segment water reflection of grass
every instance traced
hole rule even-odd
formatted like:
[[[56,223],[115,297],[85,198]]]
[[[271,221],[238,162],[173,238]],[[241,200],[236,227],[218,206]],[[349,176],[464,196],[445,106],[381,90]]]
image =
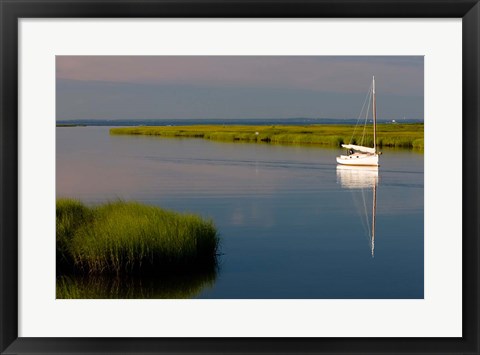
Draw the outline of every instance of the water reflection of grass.
[[[125,276],[77,275],[61,276],[57,277],[56,290],[56,295],[57,299],[169,299],[192,298],[197,296],[203,289],[213,286],[216,278],[216,267],[212,265],[211,266],[193,271],[186,272],[166,273],[160,273],[154,276],[152,275],[139,277],[137,276]]]
[[[287,144],[312,144],[325,146],[338,147],[344,143],[350,143],[368,145],[373,145],[372,128],[367,127],[365,136],[362,141],[363,129],[358,128],[352,138],[356,126],[350,125],[319,125],[297,126],[284,125],[270,126],[248,126],[212,125],[197,125],[195,126],[163,126],[133,127],[113,128],[109,130],[111,135],[138,135],[189,138],[199,138],[222,141]],[[377,142],[380,147],[389,147],[406,148],[424,150],[424,124],[378,124],[377,129]]]
[[[212,221],[206,221],[195,215],[181,214],[137,203],[119,201],[92,207],[88,207],[78,201],[69,199],[58,199],[56,210],[56,227],[57,275],[74,273],[105,274],[123,275],[128,274],[141,274],[183,270],[215,265],[218,245],[218,234]]]

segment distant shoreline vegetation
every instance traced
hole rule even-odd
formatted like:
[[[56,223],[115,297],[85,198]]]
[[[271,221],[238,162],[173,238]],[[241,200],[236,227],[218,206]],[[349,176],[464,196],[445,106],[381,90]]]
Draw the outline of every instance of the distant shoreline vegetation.
[[[85,127],[88,125],[84,124],[80,124],[70,123],[72,124],[64,123],[58,123],[57,122],[56,127]]]
[[[297,118],[231,118],[227,119],[223,118],[199,118],[191,119],[187,118],[171,119],[143,119],[139,118],[135,119],[112,119],[108,120],[102,119],[73,119],[69,120],[63,119],[58,119],[55,123],[60,124],[94,126],[123,127],[130,126],[166,126],[170,125],[175,126],[208,125],[229,125],[233,126],[240,125],[254,126],[291,125],[297,126],[314,125],[356,125],[358,118],[344,118],[340,119],[326,118],[305,118],[299,117]],[[423,119],[404,118],[395,120],[387,119],[378,119],[376,123],[395,124],[424,123]]]
[[[107,274],[128,275],[164,272],[176,272],[180,270],[198,270],[204,268],[210,269],[215,265],[219,239],[217,231],[213,222],[191,214],[183,214],[135,202],[116,201],[90,207],[77,200],[71,199],[56,199],[56,235],[57,275],[80,274],[92,274],[103,275]]]
[[[320,125],[274,125],[270,126],[260,125],[202,125],[180,126],[145,126],[110,128],[110,135],[138,135],[187,138],[199,138],[223,141],[236,141],[258,143],[296,144],[305,144],[338,147],[345,143],[360,144],[373,147],[373,135],[365,135],[362,142],[363,127],[352,125]],[[382,147],[402,148],[420,150],[424,149],[424,123],[400,124],[387,124],[383,123],[377,125],[377,146]],[[367,128],[367,132],[371,132],[371,129]]]

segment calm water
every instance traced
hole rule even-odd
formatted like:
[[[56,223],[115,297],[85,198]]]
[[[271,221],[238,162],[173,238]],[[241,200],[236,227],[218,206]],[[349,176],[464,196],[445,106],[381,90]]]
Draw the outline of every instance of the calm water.
[[[221,235],[220,269],[211,275],[198,277],[194,282],[182,276],[164,283],[150,280],[142,283],[138,292],[127,292],[137,287],[138,282],[111,283],[98,292],[100,298],[117,297],[175,297],[231,298],[423,298],[424,230],[424,192],[423,155],[409,151],[384,150],[378,172],[364,169],[338,170],[334,159],[342,150],[313,147],[258,144],[226,143],[205,140],[124,136],[109,136],[108,127],[56,128],[57,156],[56,177],[57,197],[76,197],[88,203],[99,203],[119,198],[138,201],[180,211],[193,212],[214,220]],[[372,242],[372,216],[374,196],[376,195],[375,238]],[[78,284],[93,284],[101,288],[102,282],[81,280]],[[119,294],[111,294],[112,287]]]

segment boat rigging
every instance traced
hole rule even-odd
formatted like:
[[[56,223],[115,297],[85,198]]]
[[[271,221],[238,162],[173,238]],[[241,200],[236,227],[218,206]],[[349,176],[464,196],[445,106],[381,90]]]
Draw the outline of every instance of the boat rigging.
[[[373,147],[368,147],[361,145],[363,142],[363,137],[360,145],[352,144],[342,144],[342,147],[347,149],[347,155],[341,155],[336,158],[338,164],[347,165],[374,166],[379,166],[379,154],[377,151],[376,137],[377,133],[376,102],[375,82],[375,78],[373,75],[371,90],[372,102],[373,128]],[[365,129],[367,124],[367,120],[365,120],[364,131],[363,135],[365,135]],[[351,139],[353,141],[353,134]],[[368,115],[368,108],[367,113]]]

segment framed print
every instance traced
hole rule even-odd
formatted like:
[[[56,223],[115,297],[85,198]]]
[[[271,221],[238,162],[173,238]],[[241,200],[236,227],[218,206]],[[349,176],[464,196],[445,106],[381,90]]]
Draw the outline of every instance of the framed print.
[[[2,1],[1,190],[1,352],[7,354],[40,353],[451,353],[478,354],[478,100],[479,6],[477,1],[373,2],[306,1],[302,2],[116,1],[7,1]]]

